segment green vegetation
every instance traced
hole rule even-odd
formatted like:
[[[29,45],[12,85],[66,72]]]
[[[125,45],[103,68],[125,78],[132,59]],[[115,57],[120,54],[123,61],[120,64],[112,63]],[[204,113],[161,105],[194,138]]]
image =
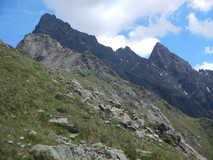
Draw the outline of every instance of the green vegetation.
[[[209,159],[213,159],[213,151],[212,153],[213,147],[213,135],[212,137],[213,129],[213,121],[209,119],[205,118],[197,119],[184,115],[183,113],[176,109],[170,106],[166,103],[158,101],[156,104],[166,116],[170,121],[170,122],[173,126],[177,132],[181,133],[181,134],[185,139],[188,144],[189,144],[200,153],[200,154]],[[180,138],[177,137],[179,142],[181,140],[181,136]]]
[[[132,130],[119,127],[119,123],[112,118],[109,125],[103,122],[110,119],[110,116],[92,107],[98,103],[94,100],[89,100],[88,104],[82,102],[82,97],[73,90],[73,78],[81,82],[82,86],[89,89],[94,93],[96,88],[106,94],[99,93],[98,96],[102,102],[107,104],[112,99],[116,101],[119,93],[124,100],[119,100],[123,108],[128,112],[136,109],[140,117],[149,117],[146,110],[142,107],[137,109],[131,101],[138,101],[132,97],[128,97],[128,92],[133,92],[128,82],[104,73],[83,73],[87,76],[83,79],[81,75],[76,74],[60,73],[46,68],[24,56],[15,50],[0,46],[0,134],[0,159],[16,159],[33,158],[29,153],[30,148],[34,145],[38,144],[51,145],[55,145],[60,144],[53,139],[53,135],[60,135],[69,139],[70,133],[61,127],[48,122],[49,118],[53,115],[56,115],[68,118],[69,123],[75,125],[79,130],[79,134],[71,143],[78,144],[83,139],[89,146],[94,143],[100,142],[107,146],[123,150],[127,154],[130,159],[140,158],[141,154],[135,152],[136,148],[147,151],[152,153],[140,159],[192,159],[194,157],[186,156],[179,150],[166,143],[160,143],[154,139],[138,138]],[[150,97],[150,93],[142,89],[140,97]],[[37,135],[29,134],[30,130],[36,132]],[[180,123],[174,124],[177,129]],[[132,89],[139,90],[137,87]],[[94,86],[92,90],[90,86]]]
[[[171,137],[169,136],[165,136],[164,139],[165,142],[171,145],[173,144],[173,141]]]
[[[182,142],[181,141],[181,137],[182,136],[178,135],[177,136],[178,143]]]

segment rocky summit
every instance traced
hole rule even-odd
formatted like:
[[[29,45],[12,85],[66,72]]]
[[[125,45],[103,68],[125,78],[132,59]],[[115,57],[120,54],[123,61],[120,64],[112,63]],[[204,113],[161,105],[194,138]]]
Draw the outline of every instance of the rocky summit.
[[[128,47],[120,48],[115,51],[98,43],[95,37],[71,28],[69,24],[57,19],[54,15],[44,14],[33,32],[26,35],[22,41],[17,45],[16,49],[0,41],[0,159],[63,160],[92,160],[96,159],[103,160],[162,160],[166,159],[183,160],[213,160],[213,126],[213,120],[206,118],[194,118],[197,117],[212,117],[212,71],[195,71],[188,63],[169,51],[166,47],[159,43],[155,46],[149,59],[141,58]]]
[[[170,52],[166,47],[159,43],[157,43],[153,50],[149,59],[142,58],[137,55],[128,47],[123,49],[121,48],[114,52],[110,47],[106,47],[98,43],[97,39],[93,36],[78,31],[74,29],[67,23],[57,18],[53,15],[48,14],[44,14],[41,18],[33,33],[40,33],[49,35],[63,46],[71,49],[76,52],[90,52],[102,60],[113,70],[123,78],[131,82],[144,87],[149,90],[157,94],[169,103],[186,114],[195,117],[206,117],[213,118],[213,80],[208,78],[207,76],[203,76],[202,71],[198,72],[191,67],[188,62],[185,61],[176,55]],[[212,75],[213,71],[207,71],[208,75]]]

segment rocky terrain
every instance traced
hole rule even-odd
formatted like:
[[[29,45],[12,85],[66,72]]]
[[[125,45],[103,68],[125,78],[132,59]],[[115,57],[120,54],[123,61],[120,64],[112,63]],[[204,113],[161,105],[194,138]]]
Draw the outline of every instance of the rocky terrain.
[[[159,43],[155,46],[149,59],[142,58],[136,55],[131,49],[127,47],[123,49],[121,48],[114,52],[110,47],[106,47],[98,43],[97,39],[93,36],[78,31],[74,29],[67,23],[65,23],[61,20],[56,18],[54,15],[44,14],[40,20],[33,33],[42,33],[50,35],[54,39],[58,41],[63,47],[69,48],[76,52],[90,52],[102,60],[112,69],[123,78],[131,82],[144,87],[149,90],[157,94],[170,104],[179,109],[186,114],[195,117],[206,117],[213,118],[213,92],[212,94],[213,86],[213,79],[208,77],[213,75],[212,71],[207,71],[203,74],[204,71],[197,72],[185,61],[176,55],[170,52],[166,47]]]

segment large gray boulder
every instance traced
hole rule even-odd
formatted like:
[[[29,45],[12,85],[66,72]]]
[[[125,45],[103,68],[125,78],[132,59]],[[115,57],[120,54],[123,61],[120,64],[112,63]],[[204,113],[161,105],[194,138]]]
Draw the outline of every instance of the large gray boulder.
[[[69,144],[56,146],[51,146],[43,145],[39,144],[32,147],[31,150],[31,154],[35,160],[51,159],[52,160],[128,160],[126,156],[123,152],[123,151],[109,147],[106,147],[97,153],[90,148],[81,146],[77,146],[70,143]],[[98,147],[100,147],[101,143],[97,143]]]
[[[79,132],[78,128],[76,126],[69,124],[69,123],[66,117],[54,116],[52,116],[49,121],[51,123],[57,124],[59,126],[67,130],[71,133],[74,133],[75,134]]]
[[[31,150],[31,154],[32,154],[34,159],[39,160],[47,159],[60,160],[103,160],[103,158],[101,157],[96,153],[94,151],[88,150],[85,148],[81,148],[71,144],[69,145],[51,146],[42,145],[38,144],[38,145],[33,146]]]

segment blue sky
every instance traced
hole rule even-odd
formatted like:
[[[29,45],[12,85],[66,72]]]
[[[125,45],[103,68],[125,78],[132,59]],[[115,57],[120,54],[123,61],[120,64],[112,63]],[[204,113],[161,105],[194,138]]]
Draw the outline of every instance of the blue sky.
[[[105,1],[95,0],[13,0],[0,0],[0,39],[9,44],[15,47],[21,39],[23,39],[25,35],[33,31],[39,20],[42,15],[47,12],[55,15],[59,18],[69,23],[73,28],[96,36],[99,42],[105,45],[110,46],[115,50],[120,47],[124,47],[127,45],[138,54],[143,57],[148,57],[152,49],[156,42],[160,42],[164,45],[169,48],[170,51],[178,55],[189,62],[193,67],[213,70],[213,0],[152,0],[148,1],[134,0],[107,0]]]

